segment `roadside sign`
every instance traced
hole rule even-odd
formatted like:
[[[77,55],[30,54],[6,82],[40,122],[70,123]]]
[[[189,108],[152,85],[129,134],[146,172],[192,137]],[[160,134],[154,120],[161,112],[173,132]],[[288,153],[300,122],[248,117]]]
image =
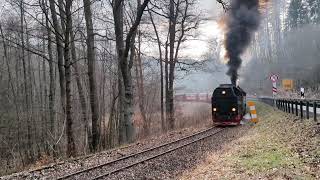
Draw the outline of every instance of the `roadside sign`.
[[[289,91],[293,90],[293,80],[291,79],[284,79],[283,78],[282,83],[284,90]]]
[[[273,74],[269,77],[272,82],[277,82],[279,78],[279,76],[275,74]]]
[[[277,82],[279,78],[279,76],[275,74],[273,74],[269,77],[272,82],[273,87],[272,88],[273,99],[274,103],[274,107],[276,107],[276,103],[275,98],[277,94],[277,90],[278,92],[277,87]]]

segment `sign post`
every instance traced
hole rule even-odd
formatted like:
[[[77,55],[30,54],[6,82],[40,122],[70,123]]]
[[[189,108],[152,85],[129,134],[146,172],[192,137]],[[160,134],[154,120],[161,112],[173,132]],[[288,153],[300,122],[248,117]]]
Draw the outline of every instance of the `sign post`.
[[[272,81],[273,88],[272,86],[273,97],[274,109],[276,106],[276,100],[275,100],[277,93],[277,82],[279,78],[278,75],[273,74],[270,76],[270,80]]]
[[[305,90],[302,86],[300,89],[300,91],[301,99],[305,99]]]

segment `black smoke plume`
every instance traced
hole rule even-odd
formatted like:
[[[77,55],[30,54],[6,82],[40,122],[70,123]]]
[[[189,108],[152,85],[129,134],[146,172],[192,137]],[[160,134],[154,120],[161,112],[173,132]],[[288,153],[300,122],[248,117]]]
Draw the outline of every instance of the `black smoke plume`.
[[[258,29],[260,23],[261,17],[259,10],[259,0],[231,0],[230,7],[227,16],[226,29],[227,27],[225,46],[229,60],[227,66],[228,64],[229,69],[227,73],[230,76],[232,84],[236,85],[238,77],[238,71],[241,66],[242,62],[241,55],[246,49],[249,45],[251,41],[252,34]]]

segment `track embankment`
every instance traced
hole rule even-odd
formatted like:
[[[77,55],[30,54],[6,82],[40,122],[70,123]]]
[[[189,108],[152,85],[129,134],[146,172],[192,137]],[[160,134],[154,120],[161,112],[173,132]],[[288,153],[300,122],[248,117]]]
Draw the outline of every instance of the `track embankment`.
[[[0,179],[174,179],[187,170],[195,168],[199,164],[203,163],[208,152],[212,152],[220,150],[223,146],[231,141],[240,137],[247,132],[246,128],[250,126],[242,126],[231,128],[210,127],[206,128],[194,129],[183,132],[179,131],[171,132],[171,136],[165,135],[159,136],[154,139],[147,139],[142,143],[137,143],[130,145],[126,148],[99,153],[85,158],[80,158],[74,161],[70,160],[63,163],[57,164],[47,168],[13,174]],[[157,148],[156,151],[149,151],[150,148]],[[135,154],[140,151],[148,153],[139,154]],[[207,131],[203,131],[208,128],[212,130]],[[156,147],[161,145],[161,150]],[[186,140],[179,142],[181,138]],[[115,161],[118,165],[113,165]],[[163,145],[169,143],[171,145]],[[178,142],[171,144],[174,141]],[[144,159],[148,159],[146,162]],[[121,160],[127,160],[124,162]]]
[[[261,103],[257,103],[258,117],[260,118],[260,122],[252,128],[249,128],[247,132],[241,137],[227,144],[217,152],[213,152],[208,154],[204,163],[200,164],[195,168],[185,171],[178,179],[186,180],[187,179],[320,179],[320,124],[311,120],[301,120],[296,117],[277,110],[276,111],[271,107]]]

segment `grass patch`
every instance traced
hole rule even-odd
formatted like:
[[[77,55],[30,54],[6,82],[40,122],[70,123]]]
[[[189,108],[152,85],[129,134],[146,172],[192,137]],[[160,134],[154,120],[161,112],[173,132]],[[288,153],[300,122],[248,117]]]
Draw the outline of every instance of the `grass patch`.
[[[271,170],[275,169],[293,167],[298,167],[302,164],[297,156],[296,158],[289,149],[267,139],[261,137],[258,139],[259,143],[253,144],[248,145],[241,150],[240,150],[238,154],[230,158],[234,160],[238,166],[254,172],[262,172]]]
[[[258,116],[260,122],[254,126],[244,139],[242,139],[240,147],[236,149],[236,152],[229,155],[228,160],[233,166],[237,171],[244,172],[248,174],[262,174],[267,175],[276,172],[279,174],[283,172],[291,174],[296,178],[309,179],[309,176],[304,174],[302,169],[304,169],[302,160],[299,157],[288,145],[288,139],[287,135],[288,129],[284,128],[285,122],[289,120],[285,118],[285,114],[279,111],[274,111],[273,108],[262,103],[257,102],[256,105]]]

